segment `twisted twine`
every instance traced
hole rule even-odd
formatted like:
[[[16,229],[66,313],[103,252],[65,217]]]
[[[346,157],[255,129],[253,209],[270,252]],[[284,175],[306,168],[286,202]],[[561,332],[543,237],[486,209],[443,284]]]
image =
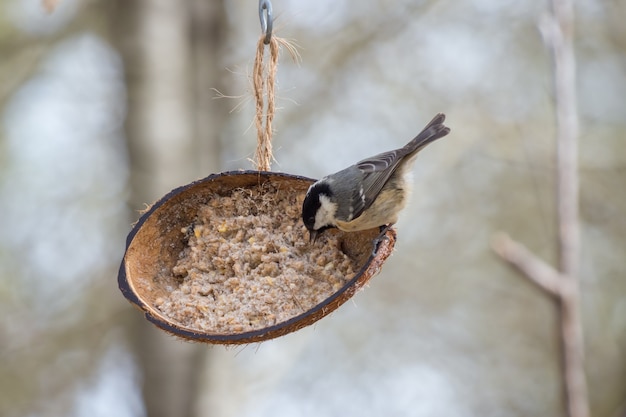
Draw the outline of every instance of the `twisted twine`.
[[[275,90],[276,76],[280,49],[283,45],[288,51],[295,62],[299,62],[300,56],[296,48],[293,44],[282,38],[275,36],[271,36],[269,44],[269,64],[264,63],[265,42],[265,34],[262,34],[257,44],[257,48],[253,70],[253,86],[256,105],[255,123],[257,131],[257,148],[255,154],[255,163],[258,171],[270,171],[273,157],[271,143],[273,131],[272,123],[275,115]],[[267,97],[267,105],[265,106],[264,98]]]
[[[263,60],[265,46],[264,42],[265,34],[258,41],[253,73],[253,81],[254,95],[256,103],[256,110],[255,121],[257,132],[257,147],[255,155],[255,162],[259,171],[270,171],[272,156],[272,146],[271,142],[273,130],[272,124],[275,113],[275,82],[279,52],[279,42],[274,35],[270,40],[269,46],[270,52],[270,59],[266,72]],[[267,96],[267,107],[265,109],[264,96]]]

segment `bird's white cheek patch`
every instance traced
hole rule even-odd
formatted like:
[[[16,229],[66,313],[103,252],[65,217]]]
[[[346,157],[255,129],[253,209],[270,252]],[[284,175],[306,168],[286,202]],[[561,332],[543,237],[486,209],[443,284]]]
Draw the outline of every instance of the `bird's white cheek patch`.
[[[334,203],[332,203],[328,197],[324,195],[320,195],[319,198],[320,203],[320,207],[317,212],[315,217],[315,221],[314,228],[316,230],[321,228],[325,226],[335,225],[335,214],[338,206]]]

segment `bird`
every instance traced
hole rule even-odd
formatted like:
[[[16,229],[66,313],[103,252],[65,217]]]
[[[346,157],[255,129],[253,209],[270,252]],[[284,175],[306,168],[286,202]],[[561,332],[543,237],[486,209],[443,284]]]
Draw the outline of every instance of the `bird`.
[[[348,232],[360,231],[383,226],[389,227],[397,222],[399,214],[406,205],[412,183],[412,167],[417,155],[425,146],[449,134],[450,129],[444,125],[445,115],[441,112],[434,117],[418,135],[403,147],[367,158],[338,172],[326,176],[311,185],[304,198],[302,208],[302,220],[310,234],[310,242],[314,243],[321,233],[330,228],[336,228]]]

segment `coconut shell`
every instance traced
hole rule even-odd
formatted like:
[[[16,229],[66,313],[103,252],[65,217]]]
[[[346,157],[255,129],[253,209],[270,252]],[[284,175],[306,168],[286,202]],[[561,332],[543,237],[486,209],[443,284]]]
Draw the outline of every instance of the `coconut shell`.
[[[172,270],[186,244],[180,230],[192,223],[198,214],[198,208],[216,195],[222,195],[233,189],[254,187],[269,181],[282,189],[304,194],[315,180],[290,174],[254,171],[236,171],[216,174],[175,189],[158,201],[143,214],[128,235],[125,254],[119,270],[118,280],[119,288],[127,299],[145,313],[147,319],[160,328],[176,336],[189,340],[215,344],[240,344],[263,341],[290,333],[313,323],[332,312],[350,298],[378,273],[393,250],[396,238],[396,231],[389,227],[382,237],[379,228],[364,231],[347,233],[343,232],[341,246],[343,252],[358,263],[357,273],[341,288],[322,302],[305,312],[287,320],[265,328],[237,333],[210,333],[182,325],[164,315],[155,305],[157,298],[166,296],[177,283],[167,272]]]

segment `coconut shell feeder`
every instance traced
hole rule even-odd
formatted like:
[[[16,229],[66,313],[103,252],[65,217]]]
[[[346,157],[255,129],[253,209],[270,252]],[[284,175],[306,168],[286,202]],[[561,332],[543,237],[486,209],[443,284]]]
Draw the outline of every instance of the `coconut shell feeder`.
[[[378,273],[394,248],[396,233],[393,228],[367,230],[347,233],[336,229],[327,231],[312,245],[301,217],[301,208],[306,191],[315,180],[296,175],[270,172],[273,107],[273,82],[281,39],[271,35],[271,5],[265,0],[259,6],[263,32],[258,44],[253,77],[257,111],[257,171],[234,171],[215,174],[175,189],[151,206],[139,219],[129,234],[118,276],[119,287],[124,296],[144,313],[146,318],[161,329],[184,339],[215,344],[242,344],[262,341],[284,335],[314,323],[342,305]],[[271,55],[269,70],[263,71],[263,47],[269,43]],[[268,95],[268,105],[265,111],[263,95]]]
[[[307,189],[314,180],[289,174],[253,171],[236,171],[216,174],[173,190],[144,213],[128,236],[125,255],[119,272],[119,286],[125,297],[144,312],[147,319],[162,329],[182,338],[216,344],[239,344],[263,341],[292,332],[315,322],[333,311],[350,298],[377,273],[393,250],[396,236],[394,229],[388,229],[382,237],[378,228],[360,232],[349,233],[333,230],[324,234],[314,247],[309,244],[306,229],[297,216],[286,214],[278,219],[283,227],[275,228],[277,213],[250,213],[248,217],[259,221],[260,226],[245,231],[228,229],[236,226],[236,222],[226,223],[221,217],[217,223],[206,222],[210,229],[206,235],[214,244],[216,256],[205,260],[204,271],[195,271],[194,277],[203,274],[214,277],[196,287],[195,294],[186,298],[176,292],[193,292],[193,282],[174,273],[189,247],[189,240],[194,239],[201,210],[212,203],[216,205],[240,203],[232,192],[260,198],[253,203],[263,204],[263,196],[270,196],[270,204],[297,214]],[[342,268],[352,272],[339,280],[329,270]],[[173,313],[163,308],[169,301],[180,311]],[[289,197],[279,202],[273,199],[277,194]],[[230,272],[229,276],[218,276],[220,269]],[[217,301],[220,297],[230,300],[230,305]],[[344,265],[338,265],[332,258],[344,260]],[[263,223],[274,224],[262,232]],[[180,296],[183,304],[171,300]],[[284,272],[280,263],[290,265]],[[255,256],[261,260],[256,265]]]

